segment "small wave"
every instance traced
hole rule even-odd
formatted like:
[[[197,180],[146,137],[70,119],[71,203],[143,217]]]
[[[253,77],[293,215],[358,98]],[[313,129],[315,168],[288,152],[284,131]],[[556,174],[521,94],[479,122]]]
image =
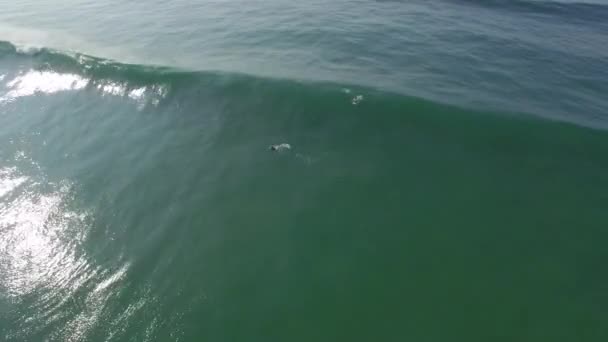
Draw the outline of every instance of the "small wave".
[[[336,111],[346,113],[365,99],[368,110],[374,106],[388,107],[400,102],[399,108],[413,108],[422,102],[445,106],[447,102],[419,99],[403,94],[362,86],[324,82],[313,82],[296,79],[281,79],[215,71],[192,71],[166,67],[136,64],[128,64],[78,53],[74,54],[43,48],[32,54],[24,54],[9,42],[0,42],[0,58],[17,61],[16,65],[27,65],[27,69],[9,71],[0,87],[0,103],[14,100],[24,96],[74,91],[93,92],[110,97],[118,97],[135,103],[137,109],[161,107],[165,104],[194,113],[221,113],[241,111],[251,112],[251,106],[260,106],[260,110],[271,113],[278,113],[282,110],[296,111],[309,110],[315,112],[322,103],[333,103]],[[604,129],[606,125],[603,121],[586,116],[559,115],[547,112],[534,115],[585,126]],[[528,109],[515,108],[521,113]]]
[[[555,16],[565,19],[570,19],[582,21],[591,21],[606,25],[606,18],[608,18],[608,5],[599,3],[586,2],[562,1],[514,0],[454,0],[458,3],[464,3],[477,6],[517,12]]]
[[[296,88],[301,81],[289,80],[267,79],[242,74],[207,71],[191,71],[165,67],[123,63],[78,53],[69,53],[46,48],[29,49],[25,51],[8,42],[0,42],[0,57],[29,61],[21,65],[33,65],[26,70],[18,70],[16,74],[6,74],[5,85],[6,92],[0,95],[0,102],[10,102],[23,97],[73,91],[91,90],[99,92],[103,96],[115,96],[135,101],[140,108],[150,105],[157,106],[166,98],[173,96],[182,96],[186,94],[198,100],[205,98],[205,93],[215,104],[230,93],[237,95],[246,92],[259,93],[261,87],[268,87],[274,92],[279,88]],[[353,90],[332,85],[332,91],[348,93]],[[351,101],[354,105],[362,101],[362,95],[357,95]],[[322,92],[323,87],[317,84],[313,90]]]

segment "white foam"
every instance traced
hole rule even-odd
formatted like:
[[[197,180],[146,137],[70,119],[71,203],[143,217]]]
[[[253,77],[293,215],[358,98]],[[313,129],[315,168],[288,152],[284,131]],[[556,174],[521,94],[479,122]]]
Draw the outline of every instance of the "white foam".
[[[287,143],[280,143],[282,144],[271,145],[270,148],[272,150],[281,152],[280,151],[290,150],[291,149],[291,145]]]
[[[359,95],[355,96],[352,100],[352,104],[354,105],[358,105],[362,100],[363,102],[364,97],[362,95]]]
[[[146,91],[146,87],[143,87],[135,89],[131,90],[128,94],[128,97],[134,100],[141,100],[144,96]]]
[[[98,89],[104,93],[104,94],[118,96],[124,96],[124,95],[126,91],[126,87],[125,86],[118,83],[110,82],[109,82],[102,84],[98,85]]]
[[[16,175],[16,168],[4,168],[0,170],[0,198],[7,194],[8,194],[17,188],[26,181],[28,180],[28,177]]]

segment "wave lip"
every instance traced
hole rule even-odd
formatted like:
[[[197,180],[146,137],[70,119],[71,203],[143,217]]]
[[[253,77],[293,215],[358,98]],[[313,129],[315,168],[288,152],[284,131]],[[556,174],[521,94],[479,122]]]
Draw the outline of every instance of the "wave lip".
[[[11,43],[0,41],[0,58],[19,67],[15,70],[10,70],[0,82],[0,102],[10,102],[20,97],[68,91],[78,91],[95,92],[103,96],[119,97],[136,104],[137,110],[157,107],[162,104],[177,103],[181,109],[190,108],[197,111],[203,106],[216,110],[220,108],[231,108],[252,103],[272,106],[289,101],[291,106],[300,101],[311,102],[328,99],[340,101],[347,97],[346,104],[350,106],[368,102],[368,95],[382,93],[383,98],[398,97],[407,102],[413,97],[425,98],[429,102],[472,109],[477,111],[526,114],[598,129],[608,128],[603,110],[607,103],[598,91],[601,85],[593,78],[586,79],[588,86],[564,88],[563,84],[578,84],[580,79],[570,75],[562,75],[561,83],[551,90],[552,85],[543,83],[541,89],[534,87],[538,80],[530,79],[530,85],[516,85],[513,89],[519,93],[523,100],[511,105],[505,93],[493,84],[487,88],[472,83],[472,89],[479,89],[479,94],[471,95],[471,100],[460,101],[456,96],[467,92],[441,92],[441,85],[436,85],[424,95],[412,96],[412,89],[389,89],[361,84],[315,81],[304,79],[265,77],[225,71],[205,71],[185,70],[172,67],[123,63],[79,53],[71,53],[45,48],[22,51]],[[546,93],[561,97],[559,103],[547,100]],[[357,94],[347,94],[345,85],[357,90]],[[537,92],[543,96],[539,97],[529,95]],[[50,85],[39,84],[50,79]]]
[[[20,71],[14,75],[0,75],[0,81],[6,81],[5,85],[6,93],[0,96],[0,102],[11,102],[19,98],[39,94],[52,94],[60,92],[90,89],[98,91],[105,96],[120,96],[137,102],[140,107],[147,104],[158,105],[167,92],[167,87],[162,84],[162,75],[167,73],[159,68],[137,65],[129,65],[77,53],[72,54],[56,51],[48,48],[22,49],[8,42],[0,42],[0,58],[22,58],[31,59],[33,66],[29,69]]]

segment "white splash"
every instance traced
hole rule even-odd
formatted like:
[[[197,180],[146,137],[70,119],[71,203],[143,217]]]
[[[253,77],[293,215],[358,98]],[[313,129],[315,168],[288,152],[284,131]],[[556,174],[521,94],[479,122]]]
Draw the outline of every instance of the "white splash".
[[[354,105],[358,105],[362,100],[363,102],[364,97],[362,95],[359,95],[355,96],[352,100],[352,104]]]
[[[138,104],[138,109],[140,110],[144,108],[146,104],[150,104],[154,106],[157,106],[167,93],[166,87],[160,85],[146,86],[135,88],[130,88],[128,84],[109,81],[103,81],[95,86],[104,95],[123,97],[129,98]]]
[[[0,97],[0,102],[13,100],[20,97],[30,96],[39,93],[50,94],[63,91],[77,90],[82,89],[87,86],[89,80],[75,74],[63,74],[50,71],[33,71],[33,70],[16,77],[5,85],[9,90],[5,95]]]
[[[149,102],[154,106],[158,106],[158,105],[163,98],[165,98],[168,92],[168,88],[166,86],[160,85],[154,85],[151,90],[152,94],[152,98]]]
[[[125,86],[118,83],[110,82],[98,85],[98,89],[104,93],[104,94],[118,96],[124,96],[126,91],[126,87]]]
[[[144,96],[146,91],[146,87],[140,87],[142,88],[137,88],[132,90],[128,93],[128,97],[134,100],[141,100]]]
[[[19,161],[20,160],[27,160],[27,155],[26,157],[25,151],[20,150],[22,151],[17,151],[15,154],[15,160]]]
[[[0,198],[10,193],[17,188],[26,181],[28,180],[28,177],[16,175],[16,168],[6,168],[0,169]]]
[[[291,145],[287,143],[280,143],[282,144],[278,144],[272,145],[268,148],[273,151],[277,151],[279,152],[289,150],[291,149]]]
[[[21,54],[31,55],[35,55],[35,54],[40,52],[43,48],[43,47],[38,45],[24,44],[20,44],[16,46],[16,51]]]

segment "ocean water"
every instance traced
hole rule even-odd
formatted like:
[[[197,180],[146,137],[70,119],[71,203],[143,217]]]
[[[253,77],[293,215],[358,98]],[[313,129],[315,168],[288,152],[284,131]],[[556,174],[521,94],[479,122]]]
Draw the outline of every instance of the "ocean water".
[[[608,1],[454,0],[219,1],[1,1],[0,6],[0,341],[608,341],[608,335],[608,116]],[[275,152],[269,146],[288,143]]]

